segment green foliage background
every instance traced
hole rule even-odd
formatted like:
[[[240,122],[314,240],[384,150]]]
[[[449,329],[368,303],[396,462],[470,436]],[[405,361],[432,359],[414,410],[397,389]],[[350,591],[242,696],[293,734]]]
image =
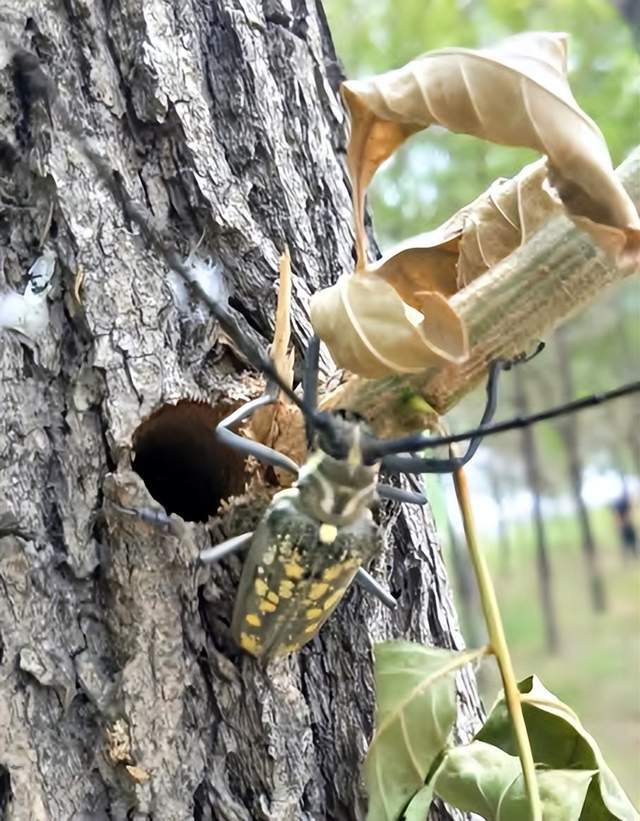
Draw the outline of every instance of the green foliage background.
[[[545,655],[541,611],[536,609],[536,556],[531,525],[523,520],[510,522],[511,570],[506,575],[494,534],[483,534],[498,575],[499,592],[519,677],[535,672],[574,707],[601,742],[607,758],[634,800],[640,799],[640,565],[622,564],[612,513],[606,509],[590,512],[608,594],[608,612],[600,616],[590,611],[579,531],[574,517],[557,514],[546,521],[563,650],[556,658]],[[398,67],[427,50],[454,46],[473,47],[490,45],[509,35],[528,30],[567,31],[570,81],[577,102],[602,128],[615,166],[640,142],[640,58],[629,29],[609,0],[378,0],[324,0],[338,55],[349,78],[361,77]],[[537,157],[532,151],[504,148],[433,127],[410,139],[375,176],[368,200],[377,237],[383,248],[436,226],[502,176],[509,176]],[[576,396],[607,389],[639,377],[640,363],[640,288],[637,276],[603,295],[596,305],[567,325]],[[633,397],[574,418],[579,431],[583,464],[597,470],[613,469],[621,475],[640,475],[640,399]],[[484,443],[469,473],[472,492],[479,501],[490,491],[485,469],[489,466],[501,476],[507,508],[512,495],[525,485],[518,433]],[[539,425],[535,435],[541,458],[545,493],[549,498],[568,497],[567,458],[557,426]],[[532,411],[562,401],[555,345],[551,337],[544,353],[526,367],[526,384]],[[480,414],[483,390],[454,410],[448,421],[454,431],[474,425]],[[502,386],[500,417],[514,414],[508,377]],[[439,532],[447,534],[445,504],[439,504]],[[640,500],[636,498],[635,521],[640,531]]]

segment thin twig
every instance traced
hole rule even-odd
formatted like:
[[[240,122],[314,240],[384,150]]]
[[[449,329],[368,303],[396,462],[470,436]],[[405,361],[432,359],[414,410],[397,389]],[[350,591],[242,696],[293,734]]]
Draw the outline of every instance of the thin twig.
[[[454,484],[470,555],[474,567],[491,647],[497,661],[503,685],[506,704],[512,723],[522,768],[525,786],[530,805],[532,821],[543,821],[542,808],[532,751],[522,710],[522,703],[500,614],[494,587],[485,558],[478,544],[468,488],[464,472],[462,467],[453,473]]]

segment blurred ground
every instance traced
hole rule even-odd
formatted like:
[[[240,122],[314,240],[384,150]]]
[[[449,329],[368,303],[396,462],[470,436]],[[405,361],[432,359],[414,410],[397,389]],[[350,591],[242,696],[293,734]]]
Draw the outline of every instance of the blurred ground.
[[[589,605],[586,577],[575,520],[571,517],[546,520],[562,646],[558,656],[549,656],[544,649],[543,627],[537,596],[537,580],[531,530],[526,523],[511,526],[512,570],[508,577],[500,573],[501,564],[497,546],[489,542],[487,547],[518,679],[535,672],[548,688],[577,712],[586,728],[597,740],[609,764],[636,806],[640,806],[640,561],[623,560],[611,512],[604,509],[591,513],[607,585],[608,609],[605,614],[593,614]],[[486,662],[481,684],[486,707],[490,706],[500,685],[494,666]],[[640,511],[636,504],[635,515],[636,526],[640,523]]]

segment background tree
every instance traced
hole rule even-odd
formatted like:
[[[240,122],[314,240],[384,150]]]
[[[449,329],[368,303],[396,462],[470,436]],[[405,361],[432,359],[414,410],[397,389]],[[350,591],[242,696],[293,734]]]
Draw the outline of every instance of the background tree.
[[[207,285],[229,301],[243,327],[265,346],[272,338],[278,255],[288,243],[294,265],[294,340],[299,356],[310,333],[306,310],[309,294],[351,267],[353,241],[349,195],[343,166],[345,117],[335,92],[340,74],[321,6],[272,2],[133,0],[117,4],[11,0],[4,4],[0,108],[1,227],[4,290],[23,291],[30,265],[45,252],[55,254],[56,269],[45,328],[36,338],[4,329],[0,338],[0,647],[0,804],[11,818],[295,819],[363,818],[365,802],[359,768],[372,727],[371,639],[400,636],[451,647],[461,642],[430,515],[385,506],[386,546],[376,568],[400,603],[393,617],[354,588],[322,634],[300,653],[264,668],[233,646],[227,632],[241,562],[234,558],[206,572],[196,564],[199,550],[254,523],[268,497],[268,474],[261,493],[242,497],[246,475],[241,459],[216,445],[211,430],[224,413],[261,390],[261,381],[207,315],[171,286],[164,262],[148,248],[69,134],[59,106],[64,106],[127,191],[152,217],[165,242],[193,260],[209,258]],[[214,523],[184,522],[168,533],[124,514],[122,507],[162,508],[149,489],[171,510],[183,512],[201,494],[207,505],[186,518],[213,516],[221,500],[241,494]],[[57,102],[48,107],[13,44],[36,56],[58,91]],[[472,677],[460,677],[461,733],[467,734],[479,710]],[[434,817],[454,817],[441,807]]]
[[[522,460],[525,466],[527,480],[533,499],[532,514],[536,537],[536,557],[541,611],[545,627],[546,645],[550,653],[556,653],[560,646],[560,640],[550,561],[542,507],[543,488],[539,456],[532,429],[524,428],[521,433]],[[515,396],[515,404],[519,415],[526,415],[531,412],[527,397],[524,378],[516,368],[514,372]]]
[[[570,484],[576,512],[580,527],[582,546],[590,586],[592,606],[597,612],[606,609],[606,598],[604,581],[598,559],[597,548],[587,508],[582,495],[582,479],[583,471],[578,434],[578,420],[571,420],[567,423],[558,425],[558,430],[564,445],[568,461]],[[555,346],[557,353],[558,370],[562,384],[562,390],[564,401],[568,402],[575,398],[575,394],[567,335],[565,329],[558,329],[555,334]]]

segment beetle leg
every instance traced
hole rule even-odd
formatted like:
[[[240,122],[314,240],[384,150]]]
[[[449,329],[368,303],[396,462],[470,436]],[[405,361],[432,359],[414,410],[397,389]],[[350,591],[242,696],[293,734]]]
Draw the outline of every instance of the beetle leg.
[[[388,608],[394,610],[397,606],[397,601],[385,589],[381,587],[375,579],[366,571],[363,568],[359,568],[355,576],[355,580],[361,588],[376,598]]]
[[[199,557],[200,563],[210,564],[216,562],[229,555],[239,552],[247,547],[253,536],[253,532],[249,532],[231,538],[215,546],[206,549],[201,552]]]
[[[156,509],[148,508],[132,508],[123,506],[110,500],[109,505],[120,513],[140,520],[145,523],[163,530],[177,536],[183,535],[183,525],[164,512]]]
[[[497,396],[498,378],[500,371],[511,365],[501,360],[494,360],[489,367],[489,376],[486,389],[487,398],[485,407],[479,427],[470,433],[470,440],[466,452],[460,456],[452,456],[448,458],[434,458],[410,456],[390,455],[386,456],[381,460],[384,468],[393,472],[408,473],[450,473],[464,466],[474,455],[482,441],[483,435],[482,427],[491,421],[495,413],[497,405]],[[420,437],[417,437],[411,450],[420,450]]]
[[[490,363],[486,390],[487,396],[486,404],[479,426],[464,434],[456,434],[452,437],[444,436],[431,437],[417,434],[397,439],[374,441],[365,452],[365,456],[370,459],[380,459],[383,467],[392,472],[412,474],[429,473],[449,473],[461,468],[474,456],[495,413],[497,402],[498,377],[501,370],[509,370],[514,366],[528,362],[540,353],[544,348],[544,342],[540,342],[532,353],[521,355],[511,360],[496,359]],[[448,458],[425,458],[417,456],[403,456],[398,454],[419,452],[436,445],[441,445],[469,439],[469,443],[466,452],[460,456],[452,456]],[[521,422],[512,427],[522,427]]]
[[[425,505],[427,501],[426,497],[421,493],[406,490],[389,485],[379,483],[376,487],[379,497],[409,504]]]
[[[233,449],[244,454],[250,455],[262,462],[293,473],[297,475],[299,469],[293,460],[273,449],[263,444],[246,438],[230,430],[231,426],[247,418],[257,409],[276,401],[276,397],[271,392],[267,392],[262,396],[248,402],[223,419],[216,427],[216,435],[217,439]]]

